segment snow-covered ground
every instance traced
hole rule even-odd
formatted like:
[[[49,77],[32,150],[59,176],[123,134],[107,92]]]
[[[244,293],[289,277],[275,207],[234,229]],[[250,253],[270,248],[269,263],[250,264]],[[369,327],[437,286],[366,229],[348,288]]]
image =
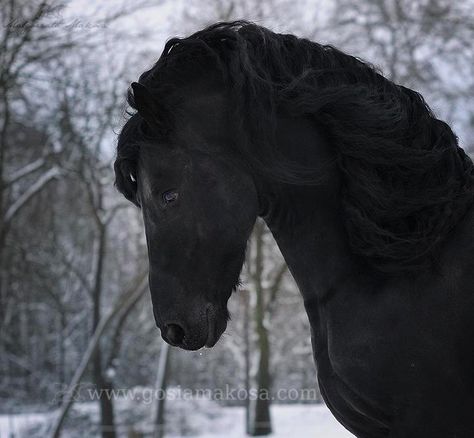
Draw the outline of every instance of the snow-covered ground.
[[[20,414],[6,415],[4,414],[0,415],[0,438],[19,438],[27,436],[28,432],[27,431],[31,428],[35,428],[46,422],[49,414],[35,413],[29,413],[27,414]]]
[[[351,438],[355,437],[338,424],[324,405],[274,405],[271,410],[274,432],[270,437],[275,438],[287,438],[293,436],[300,438]],[[219,407],[211,411],[206,410],[184,411],[168,413],[171,421],[178,420],[182,416],[186,418],[186,430],[184,434],[170,432],[166,438],[223,438],[244,438],[244,409],[237,407]],[[0,415],[0,438],[16,438],[42,436],[46,431],[46,423],[50,421],[52,414],[33,414]],[[63,435],[65,438],[81,436],[76,424],[74,428],[68,427]],[[91,405],[87,404],[79,405],[73,411],[73,415],[90,410]],[[125,437],[128,433],[127,428],[118,426],[120,435]],[[84,423],[84,429],[80,428],[83,432],[88,426]],[[190,431],[202,431],[198,434]]]
[[[325,405],[273,405],[271,410],[274,433],[269,437],[276,438],[286,438],[290,437],[307,438],[354,438],[354,436],[341,426],[334,418]],[[212,420],[213,424],[208,424],[208,429],[206,429],[206,424],[202,424],[202,430],[210,430],[210,432],[198,436],[202,438],[241,438],[246,437],[244,430],[244,410],[241,408],[222,408],[222,416]],[[170,438],[181,438],[181,436],[175,435],[170,435]]]

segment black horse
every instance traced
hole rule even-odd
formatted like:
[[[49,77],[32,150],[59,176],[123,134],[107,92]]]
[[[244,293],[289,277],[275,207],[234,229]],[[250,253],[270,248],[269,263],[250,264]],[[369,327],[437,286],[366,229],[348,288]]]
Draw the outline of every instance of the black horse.
[[[249,22],[217,23],[184,39],[170,39],[157,63],[133,84],[127,100],[134,110],[119,136],[115,167],[117,188],[131,201],[142,209],[149,252],[151,294],[156,322],[167,342],[189,350],[213,346],[225,329],[228,318],[227,302],[237,283],[249,235],[257,216],[263,217],[272,232],[301,291],[311,326],[320,387],[327,404],[337,419],[358,437],[474,438],[474,220],[474,168],[448,125],[436,118],[418,93],[385,79],[374,67],[332,48],[290,35],[277,34]]]

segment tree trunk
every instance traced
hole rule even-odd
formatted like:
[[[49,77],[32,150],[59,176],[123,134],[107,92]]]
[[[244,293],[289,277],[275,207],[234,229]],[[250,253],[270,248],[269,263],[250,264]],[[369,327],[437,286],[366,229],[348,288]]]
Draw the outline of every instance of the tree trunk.
[[[102,355],[99,341],[99,344],[96,350],[93,361],[93,377],[96,388],[99,394],[100,408],[100,426],[101,436],[104,438],[116,438],[114,419],[114,414],[112,396],[113,385],[104,375],[102,368]]]
[[[93,359],[93,379],[100,398],[100,428],[102,438],[116,438],[114,422],[114,415],[112,395],[111,390],[113,386],[111,382],[105,377],[102,367],[102,351],[100,342],[99,341]],[[93,330],[95,331],[100,321],[101,313],[101,304],[103,268],[105,258],[106,244],[106,229],[104,225],[98,223],[99,234],[97,254],[97,260],[95,276],[95,282],[93,290]]]
[[[7,307],[7,294],[6,290],[7,278],[7,273],[5,267],[5,254],[6,230],[4,218],[5,210],[5,203],[4,164],[7,145],[7,131],[10,120],[10,105],[9,103],[6,84],[1,84],[0,91],[2,95],[2,108],[0,109],[3,120],[0,129],[0,321],[3,321],[5,316],[4,312]],[[7,349],[4,339],[5,339],[1,332],[5,329],[1,323],[0,325],[0,353]]]
[[[160,354],[159,364],[157,374],[155,389],[159,391],[157,401],[154,432],[154,438],[161,438],[164,436],[165,418],[166,391],[167,389],[170,370],[171,350],[169,344],[163,343]]]
[[[263,278],[263,244],[264,224],[259,220],[256,225],[255,233],[256,249],[254,279],[256,294],[255,321],[257,333],[257,337],[259,356],[258,368],[256,376],[257,394],[256,399],[252,401],[249,432],[253,436],[260,436],[272,433],[272,429],[270,411],[271,396],[270,395],[270,385],[271,387],[269,368],[269,346],[268,333],[264,323],[265,315],[265,305],[262,282]]]
[[[60,321],[58,333],[58,348],[59,352],[58,363],[58,371],[57,369],[58,377],[58,381],[61,388],[63,388],[66,382],[66,357],[65,334],[67,325],[66,316],[66,311],[64,308],[60,313]],[[62,398],[58,398],[58,403],[61,404],[62,402]]]
[[[242,300],[243,310],[243,317],[244,325],[243,329],[244,333],[244,354],[245,368],[244,373],[245,379],[244,383],[247,396],[245,402],[245,429],[247,434],[250,434],[250,401],[249,397],[250,387],[250,348],[249,325],[249,290],[243,290],[239,292]]]

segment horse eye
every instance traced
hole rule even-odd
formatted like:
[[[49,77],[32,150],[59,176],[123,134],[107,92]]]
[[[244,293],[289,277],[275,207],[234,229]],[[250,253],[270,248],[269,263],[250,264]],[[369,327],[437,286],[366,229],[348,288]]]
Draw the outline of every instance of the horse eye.
[[[164,192],[162,195],[163,202],[166,204],[172,203],[178,199],[178,192],[174,190],[171,190]]]

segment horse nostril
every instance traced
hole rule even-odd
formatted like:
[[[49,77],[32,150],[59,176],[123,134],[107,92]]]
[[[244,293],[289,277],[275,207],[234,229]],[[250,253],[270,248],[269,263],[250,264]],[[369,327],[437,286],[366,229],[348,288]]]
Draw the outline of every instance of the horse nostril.
[[[179,325],[175,324],[169,324],[165,326],[165,335],[167,339],[170,343],[175,345],[179,345],[183,342],[185,334],[184,331]]]

